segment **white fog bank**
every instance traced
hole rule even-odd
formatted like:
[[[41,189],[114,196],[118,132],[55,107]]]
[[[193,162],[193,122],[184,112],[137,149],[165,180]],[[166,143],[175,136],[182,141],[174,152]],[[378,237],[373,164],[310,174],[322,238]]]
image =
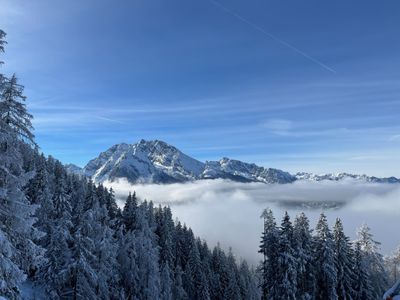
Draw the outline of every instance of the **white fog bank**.
[[[273,209],[278,224],[285,210],[289,212],[292,218],[301,211],[305,211],[314,226],[319,214],[323,211],[327,214],[331,225],[337,216],[342,219],[347,233],[351,238],[355,238],[355,229],[365,222],[370,226],[376,239],[382,243],[382,252],[387,254],[400,244],[400,236],[398,232],[400,217],[400,186],[395,184],[370,184],[351,181],[343,182],[298,182],[282,185],[275,184],[271,185],[260,183],[239,183],[223,180],[205,180],[188,183],[163,185],[154,184],[142,185],[132,185],[124,179],[117,182],[106,182],[104,186],[111,187],[115,190],[119,205],[122,207],[127,194],[135,191],[140,199],[152,200],[156,204],[167,205],[171,207],[174,217],[191,227],[196,235],[204,239],[212,246],[219,242],[225,247],[231,246],[237,254],[253,263],[257,262],[259,258],[257,253],[262,227],[261,213],[264,208],[269,207]]]

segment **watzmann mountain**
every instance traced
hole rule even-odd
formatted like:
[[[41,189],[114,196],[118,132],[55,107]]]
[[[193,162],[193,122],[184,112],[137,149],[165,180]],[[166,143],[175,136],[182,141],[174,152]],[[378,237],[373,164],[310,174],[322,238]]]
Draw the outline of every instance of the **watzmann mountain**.
[[[158,183],[162,184],[184,182],[205,179],[227,179],[239,182],[255,182],[284,184],[300,180],[320,181],[325,180],[333,181],[348,180],[355,180],[378,183],[400,183],[400,179],[393,177],[381,178],[363,175],[356,175],[344,173],[318,175],[304,172],[293,174],[277,169],[263,167],[233,159],[223,158],[218,161],[211,161],[201,162],[183,153],[177,148],[162,141],[157,140],[149,141],[141,140],[134,144],[123,143],[114,145],[106,151],[101,153],[97,158],[93,159],[82,169],[72,164],[66,165],[69,172],[81,174],[91,178],[94,182],[114,181],[121,178],[125,178],[132,183]]]

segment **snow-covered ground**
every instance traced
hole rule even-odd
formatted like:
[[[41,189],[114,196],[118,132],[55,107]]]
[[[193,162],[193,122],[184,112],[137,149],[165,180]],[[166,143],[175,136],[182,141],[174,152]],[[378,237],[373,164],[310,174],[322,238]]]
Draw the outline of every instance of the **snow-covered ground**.
[[[370,226],[377,241],[382,242],[382,252],[388,254],[400,244],[398,236],[398,221],[400,217],[400,187],[392,184],[383,184],[344,182],[298,182],[287,185],[268,185],[260,183],[236,183],[223,180],[206,180],[191,183],[164,185],[131,185],[125,181],[105,185],[113,187],[120,199],[119,205],[123,205],[124,198],[128,192],[136,190],[138,196],[142,198],[151,199],[156,203],[171,206],[174,216],[190,226],[196,234],[207,240],[211,245],[215,245],[219,240],[225,247],[231,246],[236,253],[254,263],[258,261],[259,257],[257,253],[262,226],[260,216],[263,209],[270,206],[273,210],[278,223],[286,209],[293,219],[299,211],[306,211],[313,227],[321,211],[325,211],[331,224],[335,221],[336,217],[340,217],[344,224],[346,233],[354,239],[356,229],[365,222]]]

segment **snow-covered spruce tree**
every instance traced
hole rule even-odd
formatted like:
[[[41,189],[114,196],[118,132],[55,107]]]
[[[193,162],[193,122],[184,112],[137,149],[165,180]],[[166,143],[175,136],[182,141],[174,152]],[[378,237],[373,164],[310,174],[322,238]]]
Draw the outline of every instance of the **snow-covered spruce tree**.
[[[279,239],[277,247],[278,249],[278,265],[276,271],[278,278],[278,288],[277,286],[278,291],[279,299],[296,300],[297,284],[297,262],[295,258],[295,253],[293,247],[293,227],[289,216],[286,211],[279,229]]]
[[[370,279],[374,292],[374,297],[377,299],[381,297],[388,287],[388,282],[387,273],[384,266],[384,262],[383,257],[379,252],[380,247],[380,243],[374,240],[372,235],[368,226],[364,224],[359,229],[357,233],[358,238],[357,241],[361,248],[365,262],[369,267]]]
[[[19,293],[18,286],[25,278],[25,273],[34,268],[36,263],[35,258],[41,257],[41,249],[33,243],[32,239],[36,238],[38,233],[32,228],[34,208],[29,202],[24,194],[23,189],[32,174],[24,173],[20,148],[23,141],[35,145],[31,122],[32,117],[27,111],[24,103],[23,86],[19,85],[14,74],[10,79],[0,75],[0,82],[0,244],[0,295],[12,298],[17,298]],[[4,32],[0,30],[0,51],[4,50]]]
[[[326,216],[322,213],[317,224],[315,232],[315,250],[314,257],[316,265],[316,279],[315,300],[322,300],[327,299],[334,300],[339,299],[336,292],[337,276],[335,264],[334,245],[332,234],[328,225]]]
[[[134,192],[133,196],[130,192],[126,200],[124,208],[122,212],[122,219],[124,226],[125,231],[127,232],[132,231],[136,229],[137,223],[137,219],[136,221],[137,215],[137,210],[138,208],[136,195]]]
[[[91,262],[91,266],[96,274],[97,279],[95,287],[95,291],[97,298],[110,299],[114,297],[117,298],[119,290],[117,286],[119,279],[117,271],[117,261],[116,259],[117,245],[114,239],[114,233],[110,226],[110,222],[106,206],[104,190],[102,189],[97,189],[96,194],[92,191],[97,188],[89,181],[87,192],[86,201],[89,201],[88,208],[83,214],[85,222],[82,233],[93,242],[93,249],[91,252],[95,259]],[[103,205],[99,200],[103,199]]]
[[[168,266],[175,266],[175,260],[174,256],[175,250],[175,242],[174,244],[175,236],[174,238],[175,230],[174,223],[172,219],[172,215],[171,211],[169,207],[163,207],[159,206],[159,207],[155,212],[155,218],[157,226],[156,229],[156,233],[158,237],[158,244],[160,248],[160,265],[168,264]]]
[[[254,274],[250,269],[246,261],[245,262],[244,260],[240,262],[239,269],[239,283],[241,298],[242,299],[256,300],[260,299],[260,293],[255,281]]]
[[[161,294],[159,260],[159,253],[157,245],[157,237],[154,231],[156,226],[150,226],[149,220],[151,220],[150,215],[154,215],[153,206],[145,201],[138,206],[135,194],[127,196],[128,197],[122,213],[122,227],[118,235],[119,243],[118,259],[122,286],[125,290],[125,297],[128,299],[159,299]]]
[[[397,282],[400,278],[400,247],[398,247],[391,255],[387,256],[384,258],[385,262],[385,264],[389,279],[389,285],[392,285]]]
[[[210,280],[210,284],[211,296],[212,299],[223,299],[224,295],[224,292],[227,288],[229,280],[229,276],[227,268],[227,259],[225,254],[222,250],[218,244],[213,250],[210,264],[212,273]]]
[[[259,251],[264,257],[261,268],[262,278],[262,287],[261,285],[263,299],[279,299],[278,284],[279,280],[277,272],[278,266],[278,259],[279,251],[278,253],[279,233],[276,224],[275,219],[273,215],[272,210],[268,209],[263,211],[261,216],[264,221],[264,229],[262,234],[260,247]]]
[[[111,223],[111,227],[115,229],[118,225],[118,219],[119,219],[121,215],[121,211],[119,207],[118,208],[115,198],[114,191],[111,187],[108,193],[106,192],[105,200],[106,202],[106,206],[109,216]]]
[[[343,227],[342,223],[340,219],[336,219],[333,232],[333,237],[335,246],[334,250],[335,260],[335,265],[337,273],[337,278],[336,289],[339,300],[349,300],[353,299],[354,291],[352,285],[355,279],[354,268],[353,253],[351,244],[348,237],[344,233]]]
[[[161,269],[160,280],[161,284],[160,299],[165,300],[172,300],[173,298],[173,273],[170,268],[168,262],[166,262],[162,264]]]
[[[294,222],[294,228],[293,233],[295,256],[297,260],[297,288],[296,299],[308,300],[313,298],[315,291],[315,265],[313,259],[313,244],[312,231],[309,226],[309,221],[305,214],[301,212],[296,218]]]
[[[175,274],[174,283],[172,289],[173,300],[184,300],[188,299],[187,293],[186,292],[183,287],[183,284],[182,279],[183,273],[182,269],[180,265],[178,265],[175,270]]]
[[[71,220],[72,216],[72,209],[70,203],[70,199],[66,192],[66,180],[62,165],[58,162],[55,167],[54,180],[54,193],[51,200],[48,204],[49,211],[44,210],[45,206],[40,208],[40,219],[41,227],[46,228],[46,235],[43,243],[46,248],[45,256],[46,260],[39,273],[41,279],[45,285],[48,292],[52,299],[58,299],[62,297],[67,290],[69,278],[68,270],[71,254],[69,247],[72,240],[71,233],[73,224]]]
[[[235,258],[232,252],[232,249],[229,249],[229,250],[226,263],[227,263],[227,274],[229,275],[228,279],[228,283],[224,298],[227,299],[241,299],[240,288],[239,284],[238,269]]]
[[[373,288],[371,284],[370,278],[369,267],[365,259],[364,254],[361,248],[361,244],[356,240],[354,248],[354,269],[355,279],[352,286],[354,293],[353,300],[366,300],[381,299],[375,297]]]
[[[116,238],[118,243],[117,261],[120,280],[120,284],[119,285],[124,294],[124,298],[131,299],[133,295],[137,293],[136,288],[136,282],[139,281],[137,258],[135,247],[135,238],[133,232],[128,232],[124,233],[123,224],[119,230],[118,230]]]
[[[4,51],[4,47],[6,44],[6,39],[5,41],[6,33],[2,30],[0,28],[0,53],[3,53]],[[3,76],[0,72],[0,81]],[[4,63],[1,60],[0,59],[0,65]]]
[[[129,193],[122,215],[123,221],[117,235],[118,247],[117,260],[121,286],[125,291],[125,296],[129,299],[138,293],[136,286],[136,284],[139,280],[138,261],[137,263],[138,257],[136,250],[136,238],[134,233],[134,229],[136,226],[136,222],[137,204],[132,202],[132,195]],[[127,214],[129,210],[131,213]]]
[[[209,288],[207,280],[204,275],[202,268],[202,264],[197,244],[194,240],[192,243],[188,259],[184,273],[184,278],[185,288],[187,292],[189,299],[193,299],[204,300],[210,299]]]
[[[143,203],[138,207],[137,214],[137,229],[134,231],[135,235],[135,250],[137,257],[139,280],[137,284],[139,294],[135,295],[137,299],[155,299],[159,298],[160,292],[160,273],[158,261],[159,259],[159,253],[157,245],[157,237],[154,231],[156,226],[150,226],[149,221],[146,217],[150,213],[154,215],[152,204],[148,205]],[[151,211],[148,210],[150,207]]]

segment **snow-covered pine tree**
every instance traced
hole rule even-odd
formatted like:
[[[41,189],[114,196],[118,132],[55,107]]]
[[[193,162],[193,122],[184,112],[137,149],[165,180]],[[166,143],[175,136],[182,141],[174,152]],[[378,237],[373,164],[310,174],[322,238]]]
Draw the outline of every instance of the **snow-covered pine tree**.
[[[137,210],[138,206],[137,202],[136,193],[131,194],[130,192],[125,203],[124,208],[122,212],[122,218],[124,226],[124,228],[126,232],[135,230],[136,229],[137,219],[136,221],[137,214]]]
[[[243,259],[240,263],[239,268],[239,285],[240,289],[241,299],[257,300],[260,299],[260,293],[255,280],[254,274],[250,269],[247,262]]]
[[[351,244],[348,237],[344,233],[343,226],[341,220],[337,218],[334,227],[333,233],[334,245],[335,265],[337,274],[337,278],[336,289],[339,300],[349,300],[353,299],[354,293],[352,286],[355,279],[354,269],[353,254]]]
[[[69,197],[66,193],[65,187],[66,183],[61,164],[57,164],[55,168],[54,194],[51,200],[44,206],[39,209],[40,215],[40,226],[46,229],[46,233],[44,245],[46,249],[45,255],[46,261],[40,270],[39,276],[42,282],[44,283],[49,294],[52,299],[59,299],[67,289],[69,278],[68,270],[71,253],[69,247],[72,240],[71,231],[73,226],[72,221],[72,210]]]
[[[364,257],[364,254],[360,243],[356,240],[354,247],[354,269],[355,279],[352,286],[354,293],[353,300],[367,300],[380,299],[375,297],[373,288],[371,284],[370,278],[369,267]]]
[[[175,276],[173,285],[172,290],[173,299],[176,300],[184,300],[188,299],[187,293],[186,292],[183,287],[183,284],[182,279],[183,273],[182,269],[180,265],[178,265],[175,270]]]
[[[5,39],[6,35],[6,33],[4,31],[0,29],[0,53],[3,53],[4,51],[4,47],[6,44],[7,43]],[[0,80],[1,80],[3,76],[2,75],[0,72]],[[3,61],[0,60],[0,65],[3,64]]]
[[[194,240],[191,246],[191,248],[185,270],[185,276],[184,276],[186,284],[186,289],[189,299],[206,300],[210,299],[209,288],[207,280],[204,275],[202,268],[202,263],[200,257],[200,255],[197,244]]]
[[[227,259],[225,254],[218,244],[213,250],[210,265],[211,269],[210,288],[210,295],[212,299],[223,299],[224,292],[227,288],[229,280],[229,276],[227,268]]]
[[[262,273],[262,287],[261,285],[263,299],[270,299],[270,300],[279,298],[278,288],[279,280],[278,275],[276,271],[278,268],[278,259],[279,251],[278,253],[279,234],[273,214],[272,210],[268,209],[265,209],[261,216],[264,222],[264,229],[262,235],[260,247],[259,251],[264,257],[261,273]]]
[[[149,218],[145,217],[150,213],[154,216],[153,206],[146,203],[143,203],[138,207],[136,216],[137,228],[134,232],[135,234],[135,250],[137,257],[139,280],[137,283],[138,294],[134,296],[138,299],[158,299],[160,296],[160,273],[158,261],[159,261],[159,253],[157,245],[157,237],[154,231],[156,228],[149,225]]]
[[[386,270],[388,271],[389,275],[389,281],[390,285],[392,285],[397,282],[400,278],[400,247],[397,247],[395,251],[390,255],[385,257],[385,262]]]
[[[279,299],[296,300],[297,284],[297,262],[295,258],[295,253],[293,247],[294,244],[293,239],[293,227],[289,216],[286,211],[279,229],[279,238],[277,247],[278,253],[277,269],[274,271],[277,273],[278,285],[277,287],[278,291]]]
[[[337,292],[336,294],[337,277],[335,265],[334,246],[333,237],[328,225],[326,216],[322,213],[317,224],[315,232],[315,252],[314,257],[316,265],[316,279],[315,300],[323,300],[327,299],[334,300],[338,299]]]
[[[117,245],[114,239],[114,233],[110,226],[110,222],[105,201],[101,204],[99,199],[105,199],[104,190],[102,190],[94,195],[93,196],[93,206],[84,213],[85,225],[85,229],[84,233],[86,237],[93,241],[93,249],[91,253],[95,258],[91,265],[97,276],[96,287],[95,286],[97,298],[108,299],[119,296],[119,290],[118,286],[119,278],[117,270],[117,263],[116,259]]]
[[[296,299],[307,300],[312,299],[315,292],[315,265],[313,259],[313,244],[312,231],[309,226],[309,221],[305,214],[301,212],[296,218],[294,222],[294,228],[293,233],[295,256],[297,259],[297,288]]]
[[[361,248],[366,264],[369,266],[370,270],[369,269],[371,284],[374,291],[374,297],[377,299],[381,297],[388,287],[388,280],[386,270],[385,271],[383,256],[379,252],[380,247],[380,243],[374,240],[369,227],[364,223],[359,229],[357,233],[358,238],[357,241]]]
[[[175,266],[174,252],[175,254],[175,244],[174,242],[175,238],[174,236],[175,232],[174,223],[172,219],[172,215],[171,211],[169,207],[162,208],[161,205],[155,212],[155,217],[157,226],[156,229],[156,233],[158,237],[158,244],[160,248],[160,265],[168,264],[168,266]]]
[[[120,280],[120,286],[123,291],[124,289],[125,298],[130,299],[134,297],[132,296],[138,294],[137,285],[138,280],[139,282],[138,258],[135,247],[136,242],[134,232],[132,231],[125,232],[125,231],[122,225],[117,234],[118,249],[117,256],[118,268]]]
[[[31,122],[32,117],[27,111],[24,103],[23,86],[19,85],[15,74],[9,79],[1,75],[0,80],[0,241],[1,245],[0,256],[0,295],[12,298],[17,298],[19,293],[18,286],[25,278],[24,272],[28,272],[31,268],[35,268],[35,258],[41,257],[41,249],[31,240],[38,237],[38,233],[33,228],[34,219],[32,218],[35,208],[30,204],[23,191],[23,189],[32,175],[24,172],[20,148],[23,140],[35,145]],[[0,30],[0,50],[3,51],[5,33]]]
[[[168,262],[164,262],[161,266],[161,270],[160,281],[161,285],[160,298],[162,300],[172,300],[173,298],[173,279],[172,277],[173,273],[170,268]]]
[[[240,280],[239,276],[238,275],[238,266],[237,266],[235,258],[233,254],[232,249],[229,249],[226,262],[227,266],[228,282],[227,288],[224,295],[224,299],[241,299],[240,288],[239,284]]]
[[[116,224],[118,219],[121,215],[121,211],[117,205],[115,198],[114,191],[111,187],[108,193],[107,192],[105,198],[106,202],[106,206],[109,214],[109,217],[112,223],[112,227],[114,228],[119,224]]]

